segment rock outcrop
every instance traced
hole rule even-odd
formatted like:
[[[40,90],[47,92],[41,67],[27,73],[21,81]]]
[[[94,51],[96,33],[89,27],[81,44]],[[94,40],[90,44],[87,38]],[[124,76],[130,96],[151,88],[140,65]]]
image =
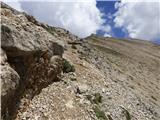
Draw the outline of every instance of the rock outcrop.
[[[57,81],[60,74],[62,70],[62,63],[63,47],[63,43],[57,38],[56,38],[42,27],[40,25],[34,24],[35,20],[33,17],[29,17],[24,13],[19,12],[11,8],[5,4],[1,3],[2,7],[1,12],[1,23],[2,21],[1,30],[2,35],[1,44],[2,49],[1,56],[1,63],[2,69],[1,73],[2,89],[2,114],[5,119],[11,119],[12,114],[16,108],[19,100],[25,95],[23,94],[29,94],[30,99],[36,94],[43,88],[50,84],[54,81]]]

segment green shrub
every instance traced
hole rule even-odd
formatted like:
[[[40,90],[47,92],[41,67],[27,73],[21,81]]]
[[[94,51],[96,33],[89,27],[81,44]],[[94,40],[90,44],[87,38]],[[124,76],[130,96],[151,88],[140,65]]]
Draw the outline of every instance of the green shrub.
[[[97,106],[96,105],[93,109],[95,113],[97,118],[100,120],[108,120],[104,112],[100,110],[101,109]]]
[[[65,58],[63,61],[63,71],[64,73],[75,72],[75,67],[69,63],[69,60],[68,62]]]

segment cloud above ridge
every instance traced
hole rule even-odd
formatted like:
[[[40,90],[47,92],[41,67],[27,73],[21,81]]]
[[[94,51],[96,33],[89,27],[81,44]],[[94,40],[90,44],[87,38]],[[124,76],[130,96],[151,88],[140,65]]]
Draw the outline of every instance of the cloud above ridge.
[[[68,30],[74,34],[78,36],[83,38],[88,36],[93,33],[96,33],[97,30],[101,29],[101,27],[104,21],[102,18],[103,15],[102,14],[99,10],[96,5],[96,0],[87,0],[87,2],[76,0],[69,2],[64,2],[64,0],[62,0],[58,2],[54,0],[52,1],[54,2],[41,2],[43,1],[35,2],[28,2],[30,1],[25,2],[21,1],[19,2],[17,1],[18,4],[11,2],[9,3],[8,1],[8,4],[15,8],[19,10],[23,10],[29,14],[33,15],[34,17],[40,21],[48,24],[53,26],[60,27],[64,28]],[[20,3],[20,7],[19,5]]]
[[[160,3],[156,2],[145,2],[141,1],[137,2],[125,2],[125,0],[122,0],[122,2],[118,3],[115,4],[115,8],[118,10],[115,14],[115,20],[114,18],[115,27],[120,27],[127,33],[130,38],[135,38],[147,40],[153,41],[159,37],[160,35]]]

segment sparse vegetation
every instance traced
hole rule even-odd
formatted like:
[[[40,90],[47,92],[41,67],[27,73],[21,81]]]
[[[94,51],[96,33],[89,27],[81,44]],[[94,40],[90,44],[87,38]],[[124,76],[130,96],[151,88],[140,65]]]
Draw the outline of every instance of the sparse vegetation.
[[[54,35],[55,29],[54,27],[48,27],[44,26],[44,27],[47,31],[53,35]]]
[[[63,61],[63,71],[64,73],[75,72],[75,67],[74,66],[70,64],[70,62],[65,59]]]
[[[102,103],[102,97],[100,93],[95,93],[94,96],[93,102],[96,104]]]
[[[53,34],[53,33],[52,29],[48,28],[49,29],[45,29],[50,33]]]
[[[94,104],[94,105],[93,109],[95,113],[97,118],[100,120],[108,120],[104,112],[104,111],[101,110],[99,104],[102,103],[102,97],[100,93],[96,93],[92,95],[86,95],[87,99],[93,104]]]
[[[53,27],[47,26],[43,24],[41,25],[45,30],[46,28],[47,32],[52,33],[50,34],[55,35],[56,31],[57,30]]]
[[[86,95],[87,99],[92,103],[95,104],[99,105],[97,104],[102,103],[102,97],[100,93],[96,93],[92,95]]]
[[[105,111],[100,110],[100,107],[96,105],[97,106],[93,107],[94,113],[95,111],[96,117],[100,120],[108,120],[104,112]]]

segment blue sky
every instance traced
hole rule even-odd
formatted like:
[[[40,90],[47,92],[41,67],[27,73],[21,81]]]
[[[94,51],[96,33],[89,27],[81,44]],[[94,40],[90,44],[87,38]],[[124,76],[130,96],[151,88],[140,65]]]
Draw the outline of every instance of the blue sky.
[[[92,34],[96,34],[107,37],[125,38],[128,39],[132,38],[135,39],[139,39],[151,41],[158,43],[160,43],[160,1],[156,0],[148,2],[145,0],[138,0],[138,2],[126,2],[127,0],[121,0],[120,2],[112,1],[107,1],[85,0],[51,0],[48,2],[42,2],[42,0],[38,0],[37,2],[30,1],[14,0],[14,2],[10,0],[5,0],[7,4],[18,10],[27,12],[29,14],[34,16],[38,20],[44,23],[48,24],[52,26],[64,28],[68,30],[79,37],[84,38]]]
[[[105,21],[104,25],[108,24],[110,25],[112,30],[111,31],[110,33],[112,37],[121,38],[132,38],[129,34],[129,32],[123,25],[119,27],[115,27],[115,22],[113,21],[117,18],[114,17],[118,17],[115,14],[120,11],[120,8],[118,9],[115,8],[116,1],[98,1],[97,4],[98,9],[103,13],[106,14],[102,17],[106,20]],[[148,17],[142,14],[141,15],[142,18],[145,17],[149,19],[150,20],[141,19],[144,20],[142,24],[146,22],[146,24],[144,24],[148,30],[149,28],[149,26],[146,26],[147,22],[154,22],[154,18],[149,18],[150,14],[152,15],[155,11],[155,13],[157,12],[156,16],[155,14],[155,20],[157,17],[157,21],[159,22],[156,22],[150,26],[154,26],[154,29],[152,30],[153,29],[149,30],[152,32],[153,30],[158,32],[156,33],[157,34],[148,40],[155,42],[156,43],[160,43],[160,22],[160,2],[158,6],[158,2],[156,3],[146,3],[149,5],[145,5],[145,2],[140,2],[142,3],[137,3],[133,9],[134,10],[131,10],[131,15],[132,13],[132,11],[140,12],[142,11],[136,11],[136,6],[142,6],[143,11],[148,11],[146,10],[152,8],[152,10],[148,12]],[[105,34],[104,31],[100,30],[98,30],[97,33],[99,35],[103,35]],[[137,35],[138,36],[134,38],[141,39],[147,40],[147,38],[140,37]],[[157,4],[157,9],[153,9],[156,5],[154,4]],[[128,18],[124,18],[127,19],[129,19],[129,17],[135,17],[133,16],[129,16],[128,14]],[[126,13],[122,13],[121,13],[122,15]],[[131,4],[135,4],[133,3],[128,3]],[[139,4],[141,4],[142,5],[137,5]],[[134,23],[135,19],[133,21]],[[152,20],[153,19],[153,21],[149,21]],[[129,22],[132,23],[132,21]],[[136,18],[136,13],[135,16]],[[141,10],[140,8],[139,10]],[[124,10],[123,12],[125,12]],[[123,10],[123,7],[122,8]],[[113,17],[110,17],[111,16]],[[147,34],[146,35],[147,37]]]
[[[126,36],[125,32],[123,32],[121,28],[116,28],[115,29],[113,20],[115,17],[113,15],[117,11],[114,6],[115,6],[116,1],[97,1],[97,6],[101,12],[102,12],[106,15],[102,17],[106,20],[105,21],[104,25],[109,24],[111,26],[112,30],[111,36],[114,37],[121,38],[125,38]],[[104,35],[105,33],[103,31],[99,30],[97,32],[98,35]],[[108,16],[111,16],[112,14],[112,17],[111,18]]]

